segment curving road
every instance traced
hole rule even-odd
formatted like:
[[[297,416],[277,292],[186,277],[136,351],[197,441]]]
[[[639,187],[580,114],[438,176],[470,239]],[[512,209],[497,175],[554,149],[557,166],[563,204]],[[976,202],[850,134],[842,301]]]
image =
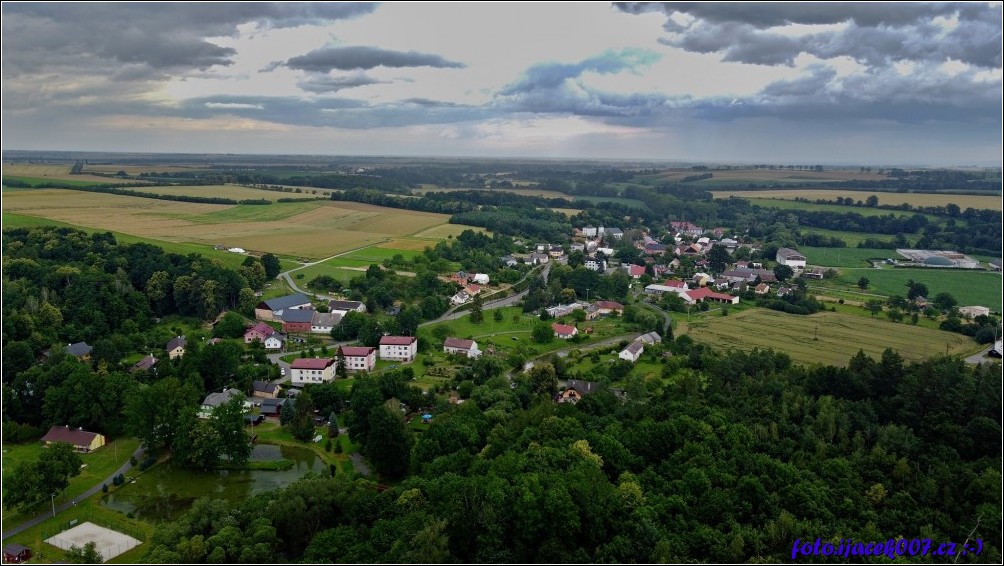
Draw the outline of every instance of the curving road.
[[[102,482],[89,489],[72,500],[61,504],[55,507],[55,513],[59,513],[74,506],[76,502],[84,500],[101,491],[102,485],[112,485],[114,477],[120,474],[124,474],[132,468],[131,458],[126,460],[122,466]],[[2,533],[2,540],[6,540],[54,516],[51,509],[7,531]],[[132,455],[137,461],[141,461],[144,451],[141,445]]]

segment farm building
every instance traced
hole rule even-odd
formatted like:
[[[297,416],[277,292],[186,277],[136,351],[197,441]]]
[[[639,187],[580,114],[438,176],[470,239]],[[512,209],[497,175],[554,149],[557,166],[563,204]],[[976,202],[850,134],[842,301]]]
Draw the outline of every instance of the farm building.
[[[906,258],[915,265],[924,267],[945,268],[977,269],[981,266],[978,261],[964,254],[955,251],[939,250],[896,249],[896,253]]]
[[[47,433],[41,440],[47,444],[51,444],[55,442],[63,442],[72,445],[75,451],[80,452],[91,452],[106,444],[106,440],[104,436],[100,434],[86,431],[81,428],[74,429],[67,426],[57,426],[51,427]]]
[[[301,293],[296,293],[263,301],[258,304],[255,309],[255,317],[260,320],[273,321],[277,321],[282,320],[284,312],[290,310],[309,309],[313,309],[313,305],[308,297]]]
[[[313,319],[315,312],[311,309],[291,309],[283,312],[281,320],[283,331],[287,333],[307,333],[311,332]]]
[[[351,311],[363,313],[366,312],[366,308],[365,304],[359,301],[339,300],[331,300],[328,304],[328,310],[332,313],[341,313],[343,316]]]
[[[958,308],[958,311],[961,316],[972,319],[978,316],[989,316],[991,310],[987,307],[981,306],[965,306]]]
[[[333,328],[341,322],[342,314],[333,312],[325,313],[314,311],[311,321],[311,325],[310,332],[317,333],[329,334]]]
[[[806,257],[795,250],[788,248],[779,248],[776,254],[776,260],[778,264],[785,265],[796,270],[804,269],[806,265]]]

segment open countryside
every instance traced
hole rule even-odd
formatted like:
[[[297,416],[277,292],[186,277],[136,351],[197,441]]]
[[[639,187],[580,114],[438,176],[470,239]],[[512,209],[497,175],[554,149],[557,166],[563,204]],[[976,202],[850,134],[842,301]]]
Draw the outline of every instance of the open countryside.
[[[951,354],[968,355],[980,349],[971,340],[958,334],[918,327],[886,320],[831,312],[824,312],[812,315],[797,315],[756,309],[723,316],[709,316],[701,320],[693,320],[687,323],[687,333],[697,341],[713,346],[746,350],[771,348],[790,355],[794,361],[806,364],[820,364],[845,366],[850,358],[860,350],[877,359],[886,348],[891,348],[908,360],[920,360],[935,354]]]
[[[274,203],[270,205],[223,205],[157,200],[138,197],[53,189],[40,189],[27,191],[4,191],[3,211],[45,218],[98,230],[110,230],[152,239],[213,245],[217,244],[309,258],[322,258],[369,244],[376,244],[403,236],[433,234],[437,237],[457,235],[467,227],[447,224],[448,215],[386,208],[361,203],[320,200],[308,203]],[[256,191],[265,194],[285,194]]]
[[[732,190],[712,191],[714,198],[727,198],[732,196],[753,199],[778,199],[793,200],[797,198],[808,199],[811,203],[818,199],[834,200],[838,197],[864,201],[867,197],[873,194],[878,197],[880,205],[899,205],[907,203],[913,206],[944,206],[951,203],[958,205],[963,210],[967,208],[1001,210],[1003,206],[1001,196],[956,194],[907,193],[884,192],[861,190],[814,189],[772,189],[770,190],[742,191]]]

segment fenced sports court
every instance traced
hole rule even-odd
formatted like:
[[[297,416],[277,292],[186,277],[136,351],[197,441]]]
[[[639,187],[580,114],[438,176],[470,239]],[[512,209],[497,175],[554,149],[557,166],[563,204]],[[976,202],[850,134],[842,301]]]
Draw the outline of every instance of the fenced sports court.
[[[97,550],[105,562],[139,545],[141,541],[133,537],[105,527],[100,526],[90,522],[84,522],[50,537],[44,541],[67,551],[72,546],[82,547],[89,542],[94,542]]]

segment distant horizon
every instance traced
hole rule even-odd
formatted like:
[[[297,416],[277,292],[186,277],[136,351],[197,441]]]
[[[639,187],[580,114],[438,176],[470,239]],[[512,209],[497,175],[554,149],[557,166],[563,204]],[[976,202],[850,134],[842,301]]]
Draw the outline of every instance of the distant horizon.
[[[784,162],[835,166],[1000,167],[1002,152],[1002,5],[998,3],[458,3],[113,3],[3,3],[2,139],[38,151],[174,153],[179,146],[201,154],[390,156],[425,158],[612,160],[738,164]]]
[[[514,161],[537,162],[634,163],[666,167],[712,166],[753,167],[760,165],[783,167],[804,167],[817,165],[834,168],[849,168],[870,167],[874,168],[957,169],[975,168],[1003,170],[1001,163],[989,164],[958,164],[940,165],[916,163],[851,163],[827,162],[751,161],[690,160],[678,159],[575,157],[499,156],[376,154],[273,153],[235,152],[123,151],[107,150],[25,149],[4,148],[2,152],[4,161],[11,159],[7,152],[70,154],[81,154],[143,156],[215,157],[298,157],[344,159],[393,159],[487,161],[510,162]]]

